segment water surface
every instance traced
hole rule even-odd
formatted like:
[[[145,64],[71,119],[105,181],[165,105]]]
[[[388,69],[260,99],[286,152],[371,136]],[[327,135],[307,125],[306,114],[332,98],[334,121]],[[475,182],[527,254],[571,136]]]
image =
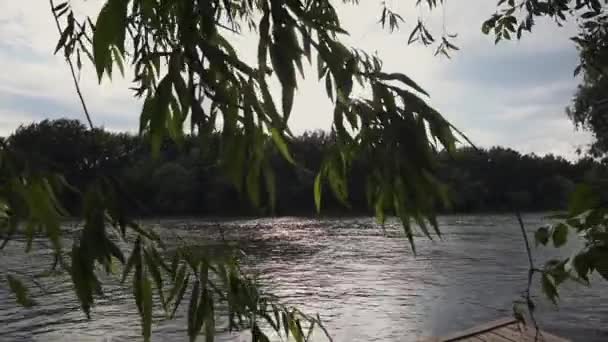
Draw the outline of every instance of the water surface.
[[[418,336],[440,335],[459,330],[484,322],[510,315],[513,300],[518,299],[526,285],[527,260],[519,227],[513,216],[451,216],[440,218],[443,240],[416,239],[417,257],[413,254],[397,222],[389,223],[384,231],[367,218],[339,219],[322,219],[282,218],[215,222],[189,219],[147,221],[169,239],[176,234],[193,243],[204,243],[220,239],[219,223],[226,239],[237,243],[247,254],[246,264],[257,274],[268,289],[282,298],[284,302],[298,306],[307,312],[320,314],[335,341],[415,341]],[[0,288],[0,340],[41,341],[130,341],[139,339],[139,322],[134,303],[128,291],[117,284],[106,287],[107,298],[100,299],[93,311],[93,320],[86,321],[71,293],[71,284],[56,278],[50,285],[46,282],[45,304],[31,309],[18,308],[4,288]],[[597,278],[590,289],[571,283],[561,290],[558,309],[540,297],[536,298],[540,323],[545,330],[578,341],[608,341],[608,295],[604,281]],[[37,273],[49,267],[48,259],[42,259],[44,250],[24,258],[11,256],[20,245],[15,243],[2,254],[3,269],[19,269],[23,273]],[[152,334],[155,341],[186,340],[185,323],[182,317],[172,321],[157,321]],[[526,215],[525,219],[528,230],[532,231],[541,224],[541,215]],[[222,334],[221,340],[232,341],[247,340],[247,334]],[[535,257],[539,263],[554,252],[535,249]]]

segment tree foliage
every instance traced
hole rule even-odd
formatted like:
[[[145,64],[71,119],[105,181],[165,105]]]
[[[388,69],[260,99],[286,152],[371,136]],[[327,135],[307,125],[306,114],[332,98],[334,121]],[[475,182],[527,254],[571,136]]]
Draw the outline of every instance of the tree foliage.
[[[82,54],[93,63],[100,81],[107,75],[110,79],[117,68],[122,73],[132,72],[135,95],[144,99],[140,120],[140,134],[149,141],[153,153],[157,158],[167,137],[180,146],[184,141],[184,124],[188,121],[204,147],[219,126],[218,164],[238,191],[245,192],[254,205],[274,207],[276,187],[268,152],[275,149],[289,164],[298,164],[292,155],[288,122],[302,64],[315,58],[319,79],[323,79],[330,100],[334,102],[332,131],[337,145],[325,155],[317,175],[319,188],[326,186],[346,205],[348,197],[347,176],[354,159],[363,156],[374,166],[366,180],[369,201],[382,222],[387,210],[399,215],[413,247],[411,217],[423,224],[426,219],[437,228],[432,204],[442,189],[435,177],[437,165],[436,154],[441,147],[453,151],[456,140],[448,122],[423,100],[424,90],[406,75],[383,71],[381,60],[360,50],[349,48],[340,42],[339,35],[347,33],[340,25],[338,13],[329,1],[274,0],[270,1],[201,1],[107,0],[96,18],[77,18],[68,2],[53,5],[54,16],[65,24],[56,49],[82,66]],[[5,242],[14,234],[23,230],[31,242],[37,233],[46,234],[52,243],[57,266],[70,274],[83,311],[89,318],[96,298],[104,290],[96,271],[100,267],[110,273],[115,262],[125,265],[123,279],[131,277],[133,292],[141,319],[144,339],[149,341],[152,306],[176,309],[188,287],[191,295],[188,313],[188,334],[193,341],[202,330],[208,340],[213,340],[216,300],[228,303],[231,327],[250,328],[254,342],[268,340],[260,322],[299,341],[305,338],[302,319],[312,326],[320,324],[319,320],[280,305],[275,299],[265,295],[239,270],[235,259],[218,261],[208,256],[197,257],[180,250],[169,255],[160,238],[151,230],[134,222],[126,205],[128,195],[117,176],[97,166],[115,158],[95,152],[83,167],[93,170],[81,184],[72,185],[51,167],[43,169],[5,143],[1,165],[6,168],[3,199],[6,203]],[[76,235],[74,244],[63,251],[60,221],[65,214],[57,195],[67,189],[81,199],[83,225]],[[258,35],[257,64],[250,64],[240,59],[230,41],[230,35],[246,29]],[[121,239],[133,243],[130,256],[126,258],[118,244]],[[276,79],[280,84],[280,101],[276,101],[268,83]],[[156,175],[183,174],[178,167],[166,168]],[[355,96],[354,87],[364,89],[364,95]],[[157,291],[160,303],[154,300],[153,291]]]
[[[361,159],[369,165],[363,181],[368,205],[382,223],[387,213],[398,215],[413,248],[412,218],[429,237],[428,223],[437,231],[435,204],[444,200],[445,192],[437,177],[440,151],[454,152],[456,140],[451,125],[426,102],[426,91],[404,74],[384,70],[380,58],[342,44],[340,37],[348,32],[341,26],[339,13],[329,0],[208,0],[186,1],[145,0],[107,0],[96,17],[77,18],[68,2],[52,3],[54,16],[63,26],[55,52],[62,51],[68,60],[75,57],[78,68],[88,59],[94,66],[100,81],[118,72],[133,77],[135,95],[144,99],[140,120],[140,134],[148,140],[157,158],[167,138],[179,146],[185,143],[184,126],[188,121],[192,132],[206,149],[219,126],[217,164],[239,192],[246,193],[253,205],[274,208],[277,189],[270,151],[276,151],[287,164],[299,165],[292,152],[293,136],[287,126],[303,64],[315,60],[318,76],[334,105],[332,131],[335,141],[322,158],[314,182],[314,200],[318,209],[322,206],[322,195],[327,188],[343,205],[349,205],[349,174]],[[131,279],[133,292],[142,323],[142,335],[149,341],[152,309],[159,306],[172,317],[189,288],[188,335],[192,341],[203,330],[207,340],[213,340],[217,300],[228,304],[230,328],[250,328],[253,341],[268,341],[262,321],[275,331],[299,341],[306,339],[301,322],[307,321],[309,326],[321,325],[317,318],[280,305],[276,299],[263,293],[238,267],[237,259],[221,260],[194,253],[185,246],[171,253],[152,229],[137,225],[127,207],[129,196],[116,175],[99,166],[119,160],[120,156],[97,152],[75,169],[92,171],[88,177],[74,183],[51,165],[41,167],[38,161],[16,151],[3,141],[0,157],[1,194],[0,200],[3,247],[17,233],[25,235],[27,252],[40,237],[50,241],[57,268],[70,274],[83,311],[89,317],[96,297],[104,290],[98,276],[99,267],[111,273],[113,263],[123,264],[123,279]],[[500,0],[500,12],[483,25],[484,33],[493,28],[498,39],[509,38],[519,19],[512,17],[518,9],[528,13],[516,31],[529,30],[534,15],[565,19],[564,12],[586,9],[602,12],[599,0],[526,1],[518,3]],[[65,247],[60,223],[67,214],[60,198],[66,190],[80,199],[82,225],[74,237],[75,243]],[[446,32],[436,40],[420,19],[410,36],[409,43],[437,44],[437,54],[457,49]],[[257,36],[257,63],[249,63],[240,58],[230,39],[234,34],[247,31]],[[380,23],[395,31],[403,19],[383,2]],[[7,276],[10,287],[22,303],[32,303],[18,278]],[[162,175],[186,175],[176,166],[158,172]],[[123,240],[132,246],[127,258],[116,242]],[[103,140],[105,133],[94,130],[84,135]],[[433,10],[442,1],[428,0],[423,3]],[[281,85],[277,92],[268,86],[276,81]],[[343,0],[356,5],[358,0]]]
[[[43,166],[65,175],[79,188],[86,187],[98,174],[118,179],[129,196],[128,211],[138,217],[165,215],[284,215],[314,215],[316,211],[314,200],[315,184],[319,186],[314,170],[319,170],[328,152],[336,148],[336,136],[322,131],[306,132],[290,141],[290,151],[299,164],[295,167],[283,158],[277,149],[270,151],[268,156],[275,186],[274,195],[276,202],[272,208],[268,203],[269,193],[263,191],[257,194],[259,206],[255,205],[248,196],[235,190],[220,164],[220,132],[212,134],[205,149],[200,148],[198,137],[186,134],[180,146],[169,139],[164,140],[157,158],[152,157],[148,144],[137,136],[120,133],[112,133],[98,129],[91,131],[76,121],[62,119],[37,123],[21,127],[6,140],[13,150],[33,157]],[[575,163],[553,156],[524,155],[509,149],[495,147],[490,149],[459,148],[453,153],[442,152],[438,156],[437,178],[444,186],[444,193],[449,199],[449,205],[436,200],[433,205],[438,212],[509,212],[515,208],[523,211],[566,210],[569,196],[576,184],[604,177],[607,171],[601,164],[590,159],[581,159]],[[371,167],[369,159],[355,158],[347,179],[348,197],[346,206],[333,195],[329,187],[316,188],[323,200],[321,204],[323,214],[374,214],[367,202],[365,181]],[[66,210],[73,216],[81,216],[81,199],[68,191],[58,195]]]
[[[608,94],[608,18],[608,14],[600,14],[590,13],[582,24],[582,31],[578,36],[573,38],[579,50],[580,64],[575,70],[575,75],[582,72],[583,78],[582,83],[578,88],[571,106],[567,111],[570,118],[576,125],[592,132],[595,138],[590,150],[591,154],[596,157],[603,157],[608,149]]]

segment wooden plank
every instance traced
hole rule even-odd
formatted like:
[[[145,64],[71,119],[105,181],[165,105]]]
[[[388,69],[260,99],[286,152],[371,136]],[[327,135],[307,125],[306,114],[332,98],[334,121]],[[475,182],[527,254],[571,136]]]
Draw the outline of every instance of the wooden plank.
[[[440,340],[445,342],[456,341],[460,341],[468,337],[471,337],[495,329],[509,325],[517,322],[514,318],[508,317],[510,318],[505,318],[486,323],[460,332],[457,332],[441,338]]]
[[[441,342],[441,340],[437,337],[421,337],[416,340],[418,342]]]
[[[517,324],[513,324],[504,327],[500,329],[494,330],[493,333],[500,335],[512,341],[519,342],[530,342],[534,341],[534,336],[530,340],[530,335],[524,331],[520,331],[517,326]]]
[[[486,341],[477,336],[471,336],[473,337],[468,337],[461,340],[458,340],[458,342],[484,342]]]
[[[499,335],[494,334],[491,330],[487,332],[474,336],[480,338],[482,341],[487,342],[513,342]]]
[[[541,330],[541,334],[539,340],[539,341],[554,342],[570,342],[570,340],[563,338]],[[536,330],[533,327],[529,326],[518,325],[522,328],[523,333],[526,337],[526,339],[521,341],[535,341]],[[509,331],[515,332],[517,334],[521,335],[520,331],[517,324],[513,324],[515,325],[511,325],[504,327],[506,328],[499,331],[506,333],[505,334]]]
[[[503,327],[503,328],[498,329],[491,331],[491,333],[501,337],[502,338],[506,341],[513,342],[522,342],[525,340],[520,337],[526,337],[522,334],[519,335],[515,334],[510,334],[511,330],[507,329]]]
[[[521,342],[570,342],[569,340],[553,335],[542,330],[539,340],[535,340],[535,331],[533,327],[529,326],[524,326],[517,322],[514,318],[509,317],[490,322],[462,331],[458,332],[439,338],[433,338],[423,341],[430,342]]]

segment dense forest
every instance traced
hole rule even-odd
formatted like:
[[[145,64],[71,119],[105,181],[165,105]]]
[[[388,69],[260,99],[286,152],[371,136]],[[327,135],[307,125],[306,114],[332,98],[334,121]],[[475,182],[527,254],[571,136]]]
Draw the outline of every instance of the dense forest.
[[[28,159],[33,169],[61,172],[76,188],[61,194],[70,212],[76,215],[80,212],[78,189],[85,189],[90,180],[102,175],[116,182],[128,201],[128,205],[140,216],[193,215],[271,215],[269,208],[254,208],[244,194],[236,190],[219,164],[220,136],[216,134],[202,144],[196,136],[186,136],[183,141],[177,143],[168,139],[163,142],[160,155],[152,156],[145,138],[123,133],[114,133],[100,129],[89,130],[77,120],[60,119],[44,121],[20,127],[4,141],[9,147]],[[478,150],[467,146],[450,155],[444,152],[438,157],[440,179],[445,187],[450,206],[438,208],[441,212],[496,212],[513,210],[536,211],[564,209],[568,196],[577,183],[604,178],[607,172],[603,165],[589,158],[583,158],[574,163],[557,156],[523,155],[511,149],[499,147]],[[336,143],[333,135],[320,131],[302,133],[289,143],[298,165],[292,166],[275,151],[271,156],[276,180],[276,215],[312,215],[316,213],[312,194],[315,175],[312,170],[319,170],[325,154]],[[365,176],[370,167],[364,160],[356,160],[349,175],[349,208],[334,198],[328,188],[323,201],[322,214],[370,214],[366,199]]]

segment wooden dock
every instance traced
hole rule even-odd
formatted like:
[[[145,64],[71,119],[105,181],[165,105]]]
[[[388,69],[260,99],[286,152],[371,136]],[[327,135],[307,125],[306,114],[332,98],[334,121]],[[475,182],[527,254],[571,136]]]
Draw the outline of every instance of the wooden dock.
[[[486,323],[464,331],[459,332],[442,337],[437,337],[422,339],[421,342],[450,342],[454,341],[463,342],[532,342],[536,341],[543,342],[568,342],[569,340],[553,335],[542,330],[536,340],[536,330],[531,326],[525,326],[514,319],[509,317]]]

